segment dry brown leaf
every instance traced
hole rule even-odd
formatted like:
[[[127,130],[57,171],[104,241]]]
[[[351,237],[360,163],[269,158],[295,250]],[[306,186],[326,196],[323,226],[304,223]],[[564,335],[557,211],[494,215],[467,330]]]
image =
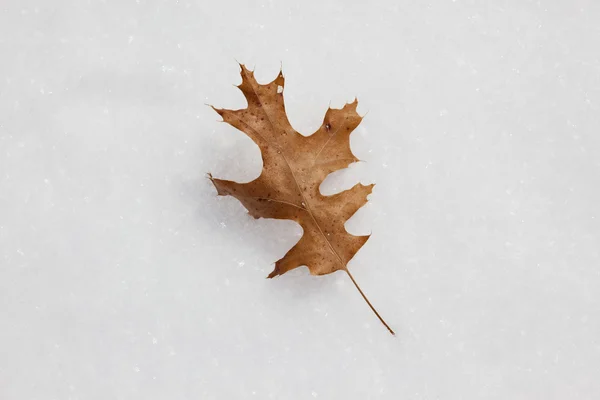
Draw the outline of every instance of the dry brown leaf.
[[[275,269],[267,277],[271,278],[303,265],[307,266],[313,275],[324,275],[340,270],[346,272],[367,303],[390,332],[395,334],[373,307],[348,270],[347,264],[370,236],[353,236],[345,230],[344,223],[365,203],[374,185],[357,184],[350,189],[331,196],[323,196],[318,188],[327,175],[359,160],[351,152],[349,138],[351,133],[363,119],[356,111],[357,101],[346,105],[341,109],[328,109],[321,127],[311,136],[305,137],[292,128],[286,115],[283,96],[284,78],[282,72],[270,83],[261,86],[255,79],[253,73],[240,63],[242,82],[238,87],[243,92],[248,104],[247,108],[238,110],[213,109],[222,116],[223,120],[248,135],[259,147],[262,154],[263,168],[261,175],[250,183],[241,183],[209,177],[220,195],[231,195],[238,199],[254,218],[290,219],[300,224],[304,232],[298,243],[290,249],[284,257],[276,262]]]

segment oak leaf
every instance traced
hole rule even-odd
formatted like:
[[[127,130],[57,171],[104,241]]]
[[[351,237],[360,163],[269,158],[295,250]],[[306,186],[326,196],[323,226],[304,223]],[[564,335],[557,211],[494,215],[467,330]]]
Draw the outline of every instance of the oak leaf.
[[[307,266],[312,275],[322,275],[341,270],[346,272],[367,303],[390,332],[394,333],[371,304],[347,268],[347,264],[365,243],[370,236],[354,236],[346,231],[344,224],[354,213],[366,203],[374,185],[358,184],[348,190],[329,196],[321,195],[319,187],[328,174],[347,167],[351,163],[359,161],[351,151],[349,139],[351,133],[363,119],[357,112],[357,100],[339,109],[328,109],[320,128],[310,136],[303,136],[293,129],[286,115],[283,96],[284,77],[281,71],[273,81],[264,85],[257,82],[252,72],[240,63],[242,82],[238,87],[247,100],[247,108],[238,110],[214,109],[228,123],[248,135],[259,147],[262,155],[263,167],[260,177],[248,183],[217,179],[208,174],[219,195],[231,195],[240,201],[254,218],[269,218],[293,220],[302,226],[303,232],[301,239],[278,261],[268,278],[272,278],[300,266]]]

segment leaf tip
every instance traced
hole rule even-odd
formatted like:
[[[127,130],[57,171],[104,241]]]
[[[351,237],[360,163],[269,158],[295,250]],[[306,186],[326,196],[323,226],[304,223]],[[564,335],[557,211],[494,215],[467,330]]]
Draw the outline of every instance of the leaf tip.
[[[275,267],[275,268],[267,277],[267,279],[271,279],[279,275],[280,275],[280,274],[277,267]]]
[[[211,108],[221,116],[223,116],[224,109],[221,109],[216,107],[212,105],[207,104],[205,104]]]
[[[239,66],[241,70],[240,72],[242,76],[243,77],[247,75],[252,76],[254,71],[247,68],[245,64],[239,63]]]

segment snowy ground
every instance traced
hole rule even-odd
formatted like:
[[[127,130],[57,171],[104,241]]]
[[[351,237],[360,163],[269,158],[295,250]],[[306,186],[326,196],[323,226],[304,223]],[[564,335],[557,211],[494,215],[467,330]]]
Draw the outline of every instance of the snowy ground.
[[[600,6],[597,1],[387,1],[283,2],[279,1],[1,0],[0,11],[0,398],[5,399],[596,399],[600,397]],[[355,277],[398,335],[393,338],[377,320],[343,273],[313,278],[304,267],[273,280],[265,279],[273,264],[299,238],[300,228],[290,222],[251,219],[235,199],[218,197],[204,174],[243,181],[259,175],[259,151],[246,136],[225,124],[205,103],[228,108],[244,107],[235,59],[255,67],[258,80],[272,80],[283,63],[287,109],[294,128],[308,135],[317,128],[329,103],[336,108],[357,95],[366,118],[351,139],[355,153],[367,162],[330,176],[321,189],[329,194],[360,181],[377,183],[370,203],[347,224],[349,231],[374,235],[349,265]]]

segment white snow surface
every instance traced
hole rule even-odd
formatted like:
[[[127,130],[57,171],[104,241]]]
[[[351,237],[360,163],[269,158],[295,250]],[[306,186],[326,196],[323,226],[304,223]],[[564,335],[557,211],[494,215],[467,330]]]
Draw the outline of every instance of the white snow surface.
[[[600,392],[600,2],[590,1],[313,1],[2,0],[0,12],[0,399],[599,399]],[[246,182],[256,177],[262,167],[258,148],[242,133],[225,124],[205,103],[232,109],[245,107],[236,59],[251,67],[260,82],[271,81],[283,65],[286,106],[292,125],[306,136],[317,129],[329,104],[337,109],[357,96],[364,121],[351,137],[354,153],[364,161],[327,178],[321,191],[332,194],[360,182],[377,184],[369,202],[346,225],[351,234],[373,234],[348,267],[397,336],[393,337],[378,321],[343,272],[315,278],[303,267],[272,280],[265,279],[276,261],[298,240],[302,230],[291,221],[253,220],[234,198],[218,198],[206,175]]]

